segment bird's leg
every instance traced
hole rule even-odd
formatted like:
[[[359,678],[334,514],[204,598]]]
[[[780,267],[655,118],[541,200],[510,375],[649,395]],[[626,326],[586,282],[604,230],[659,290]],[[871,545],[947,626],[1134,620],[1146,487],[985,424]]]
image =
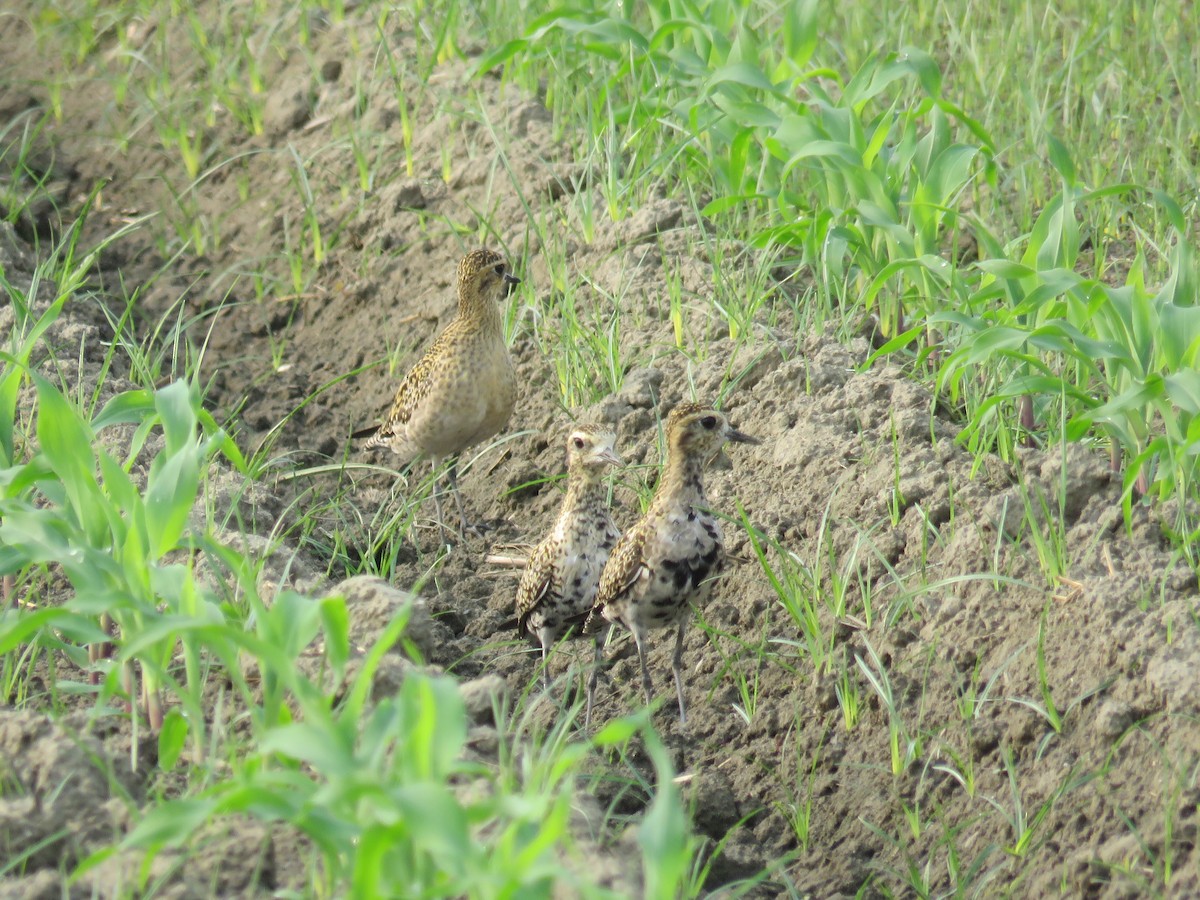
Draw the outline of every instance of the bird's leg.
[[[458,485],[457,474],[458,457],[454,457],[451,461],[448,471],[448,476],[455,498],[460,517],[460,536],[464,535],[468,529],[478,535],[482,535],[487,528],[486,524],[482,522],[476,523],[469,522],[466,515],[465,508]]]
[[[597,634],[595,639],[594,662],[588,682],[585,718],[585,727],[589,727],[593,708],[595,693],[603,661],[603,648],[614,626],[610,625],[607,629]]]
[[[541,645],[542,667],[542,677],[544,688],[549,691],[551,684],[548,659],[548,646],[554,639],[554,635],[552,629],[544,627],[539,630],[538,637]]]
[[[685,620],[681,620],[678,627],[673,658],[673,671],[677,694],[681,724],[686,723],[686,717],[684,693],[682,677],[682,661],[684,638]]]
[[[445,524],[441,502],[441,490],[439,474],[439,460],[435,457],[432,462],[434,477],[433,489],[432,494],[435,507],[437,521],[442,537],[443,544],[448,544],[452,543],[450,534]]]
[[[638,652],[641,669],[644,693],[647,706],[652,703],[652,685],[648,670],[645,646],[645,627],[631,623],[631,629]]]

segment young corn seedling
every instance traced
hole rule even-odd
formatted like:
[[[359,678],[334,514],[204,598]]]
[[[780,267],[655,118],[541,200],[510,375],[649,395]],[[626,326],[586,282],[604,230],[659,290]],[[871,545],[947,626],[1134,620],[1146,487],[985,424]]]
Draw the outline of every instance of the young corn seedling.
[[[808,850],[812,837],[814,806],[815,784],[821,761],[821,754],[829,733],[824,731],[810,759],[806,760],[797,740],[793,759],[781,759],[779,769],[793,774],[792,782],[787,791],[787,802],[776,803],[776,809],[789,825],[802,851]],[[798,719],[793,725],[792,735],[800,733],[802,724]]]
[[[183,381],[154,392],[132,391],[115,397],[89,422],[48,380],[29,372],[37,391],[37,433],[40,450],[28,463],[8,467],[7,489],[0,499],[0,539],[5,543],[0,567],[5,573],[54,562],[62,565],[77,594],[66,608],[69,612],[110,618],[122,631],[117,668],[109,672],[108,691],[114,690],[118,673],[130,693],[130,666],[136,662],[142,677],[142,697],[151,729],[156,730],[163,724],[161,685],[175,682],[168,672],[179,634],[171,625],[221,622],[222,614],[196,583],[190,561],[171,561],[175,552],[188,546],[188,521],[207,461],[218,451],[245,468],[235,444],[206,413],[200,413],[198,399]],[[175,692],[197,724],[203,722],[200,646],[186,631],[182,638],[187,679]],[[96,436],[106,428],[127,423],[139,425],[128,458],[119,461],[98,445]],[[131,477],[129,469],[153,427],[161,427],[165,445],[151,463],[143,490]]]
[[[828,636],[824,633],[818,608],[813,599],[815,580],[813,574],[789,551],[753,527],[739,504],[739,512],[756,557],[781,605],[801,632],[803,642],[780,638],[774,639],[775,643],[800,647],[807,651],[816,676],[826,672],[831,665],[832,633]],[[771,555],[779,562],[774,564],[768,554],[768,548],[774,551]]]
[[[1091,779],[1093,775],[1076,776],[1073,767],[1030,815],[1018,783],[1017,770],[1011,747],[1002,745],[1001,755],[1010,793],[1011,811],[992,798],[984,796],[984,800],[1001,814],[1009,826],[1013,841],[1004,848],[1005,852],[1017,858],[1024,858],[1039,845],[1038,836],[1039,830],[1046,817],[1062,797]]]
[[[1043,612],[1039,626],[1036,652],[1037,674],[1038,685],[1042,700],[1041,704],[1031,700],[1014,698],[1014,701],[1031,709],[1040,714],[1057,734],[1061,734],[1063,726],[1062,716],[1054,702],[1048,678],[1045,656],[1045,637],[1047,617],[1049,610],[1049,606]]]
[[[294,146],[289,144],[288,149],[293,161],[292,180],[300,194],[303,206],[302,227],[308,237],[309,251],[314,267],[319,268],[323,263],[328,249],[322,231],[316,202],[308,173],[308,166],[311,161],[302,159]],[[297,293],[302,292],[297,287]]]
[[[968,726],[968,749],[961,753],[956,750],[944,741],[939,742],[939,751],[947,760],[933,765],[934,770],[943,772],[951,777],[960,784],[970,798],[974,798],[978,789],[976,768],[969,744],[970,738],[970,729]]]
[[[1032,545],[1043,576],[1050,587],[1055,587],[1070,568],[1069,551],[1067,540],[1067,526],[1062,516],[1065,499],[1063,494],[1059,492],[1059,510],[1054,510],[1038,485],[1023,485],[1021,491],[1023,510],[1022,531]],[[1030,498],[1031,491],[1035,496]]]
[[[646,754],[653,765],[655,784],[652,799],[637,830],[637,843],[641,850],[646,896],[664,897],[677,896],[691,880],[692,861],[698,850],[698,839],[691,833],[674,776],[674,770],[669,752],[658,735],[649,725],[649,711],[610,722],[593,737],[594,746],[601,750],[627,746],[631,738],[640,731]]]
[[[1182,757],[1175,756],[1147,730],[1137,726],[1119,738],[1110,752],[1115,753],[1122,743],[1135,740],[1144,741],[1157,759],[1162,773],[1162,786],[1159,794],[1163,801],[1161,809],[1152,811],[1149,816],[1151,821],[1139,821],[1137,815],[1120,808],[1114,810],[1135,840],[1142,858],[1123,861],[1128,868],[1120,874],[1147,893],[1154,889],[1166,896],[1177,871],[1181,847],[1180,830],[1187,827],[1180,819],[1185,808],[1184,795],[1190,792],[1195,772],[1195,762],[1189,754]],[[1155,834],[1156,815],[1161,815],[1161,831]]]
[[[870,642],[864,637],[869,659],[865,660],[856,653],[855,662],[878,697],[887,716],[892,776],[899,776],[922,755],[922,737],[918,734],[909,734],[900,711],[898,699],[895,695],[886,669]]]
[[[838,680],[835,684],[835,692],[843,717],[843,722],[847,732],[853,731],[859,721],[861,710],[861,700],[858,683],[844,655],[839,666]]]
[[[760,681],[766,659],[769,653],[766,631],[769,626],[769,618],[763,620],[763,629],[756,643],[747,642],[734,635],[723,632],[704,621],[701,614],[699,625],[720,657],[721,664],[716,673],[709,694],[710,698],[727,676],[732,680],[738,695],[738,702],[733,704],[733,709],[748,727],[752,722],[758,710],[760,698]],[[722,639],[732,641],[736,648],[732,653],[726,653],[722,647]]]

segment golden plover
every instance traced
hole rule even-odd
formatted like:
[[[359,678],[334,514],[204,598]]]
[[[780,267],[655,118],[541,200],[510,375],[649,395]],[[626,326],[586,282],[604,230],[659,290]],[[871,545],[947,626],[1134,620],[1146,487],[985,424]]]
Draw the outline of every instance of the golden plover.
[[[720,524],[707,505],[703,482],[703,469],[728,441],[756,444],[760,441],[733,428],[722,413],[705,404],[681,403],[672,410],[666,424],[667,460],[651,503],[643,517],[618,540],[603,571],[594,605],[584,629],[594,633],[605,619],[609,624],[608,633],[618,622],[632,632],[637,647],[646,702],[650,704],[652,687],[646,660],[646,637],[649,628],[677,625],[673,667],[681,723],[687,721],[682,679],[682,658],[684,631],[692,604],[703,600],[721,563],[723,540]],[[596,664],[589,678],[586,719],[589,723],[605,638],[597,637]]]
[[[387,416],[365,444],[365,449],[384,445],[401,455],[427,454],[431,457],[435,473],[443,461],[449,459],[448,477],[460,515],[460,536],[469,527],[457,481],[457,456],[468,448],[495,435],[507,424],[514,407],[516,391],[515,375],[503,333],[503,322],[498,304],[520,280],[511,274],[502,255],[482,248],[465,256],[458,266],[457,279],[458,302],[457,315],[404,378],[397,391]],[[447,538],[438,487],[435,483],[433,494],[439,527]]]
[[[567,491],[553,530],[533,549],[517,590],[516,607],[519,634],[541,644],[544,682],[548,688],[550,681],[547,655],[550,647],[572,625],[582,625],[593,605],[602,569],[620,534],[609,511],[603,476],[606,466],[623,464],[614,448],[615,436],[611,431],[587,425],[574,428],[567,438]]]

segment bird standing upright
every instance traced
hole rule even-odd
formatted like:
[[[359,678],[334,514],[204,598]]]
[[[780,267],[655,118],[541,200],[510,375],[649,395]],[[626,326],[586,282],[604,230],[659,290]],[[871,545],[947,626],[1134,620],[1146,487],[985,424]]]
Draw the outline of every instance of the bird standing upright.
[[[460,261],[457,273],[458,308],[456,316],[401,382],[386,418],[378,428],[355,434],[373,433],[363,449],[386,446],[400,455],[426,454],[431,456],[435,474],[442,462],[449,459],[448,477],[460,515],[460,538],[469,526],[457,481],[457,457],[468,448],[497,434],[508,422],[516,400],[515,373],[504,338],[503,321],[498,304],[520,280],[511,274],[502,255],[482,248],[470,253]],[[433,494],[439,527],[448,540],[438,485]]]
[[[548,649],[572,625],[582,625],[593,604],[602,569],[620,534],[610,515],[603,475],[607,466],[623,464],[614,448],[615,436],[611,431],[584,424],[573,429],[567,437],[567,491],[553,529],[532,551],[517,590],[516,601],[519,634],[536,641],[541,645],[544,683],[549,688]]]
[[[682,676],[683,637],[689,609],[705,598],[722,559],[723,537],[719,522],[707,505],[703,482],[703,469],[728,441],[756,444],[760,441],[733,428],[723,414],[705,403],[681,403],[672,410],[666,422],[667,459],[653,498],[644,516],[619,539],[605,566],[592,610],[584,630],[595,633],[606,620],[609,624],[608,633],[618,623],[630,630],[636,643],[647,705],[651,702],[652,687],[646,660],[647,629],[677,625],[673,667],[681,723],[687,721]],[[590,723],[604,640],[597,637],[596,664],[589,678],[586,721]]]

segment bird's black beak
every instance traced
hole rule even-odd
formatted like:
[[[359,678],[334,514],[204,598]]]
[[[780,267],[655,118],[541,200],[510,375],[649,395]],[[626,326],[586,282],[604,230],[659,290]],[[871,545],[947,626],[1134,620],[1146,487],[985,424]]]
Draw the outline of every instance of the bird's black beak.
[[[755,445],[762,443],[759,439],[729,426],[725,434],[726,441]],[[722,446],[715,456],[712,462],[713,468],[720,469],[732,468],[732,462]]]
[[[732,428],[727,435],[727,439],[734,442],[756,445],[761,444],[761,440],[757,438]]]
[[[502,281],[503,287],[502,296],[506,297],[511,295],[516,287],[522,280],[511,274],[505,271]]]

